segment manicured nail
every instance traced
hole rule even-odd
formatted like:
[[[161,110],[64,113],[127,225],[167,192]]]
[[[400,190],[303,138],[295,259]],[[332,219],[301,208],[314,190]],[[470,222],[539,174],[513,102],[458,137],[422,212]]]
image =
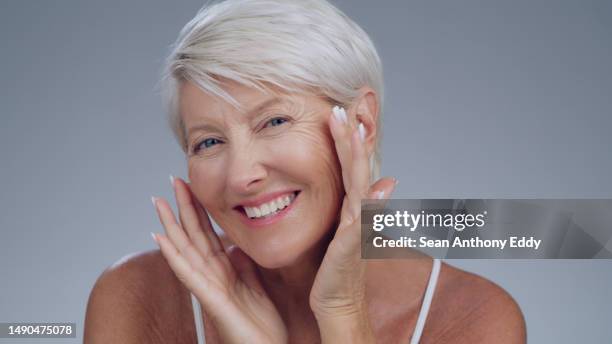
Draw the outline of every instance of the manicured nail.
[[[158,239],[155,233],[151,232],[150,231],[151,236],[156,243],[158,243]]]
[[[157,198],[152,196],[151,195],[151,200],[153,205],[156,206],[156,204]]]
[[[360,123],[358,127],[359,135],[362,142],[364,142],[365,141],[366,131],[364,126],[363,123]]]
[[[383,199],[385,192],[383,191],[378,191],[375,193],[376,199]]]
[[[337,121],[342,122],[340,123],[346,124],[348,123],[345,111],[344,109],[338,106],[334,106],[332,110],[335,117]]]
[[[340,106],[338,112],[339,112],[341,117],[344,124],[347,124],[348,122],[348,121],[345,109],[341,107]]]
[[[394,179],[394,184],[395,188],[399,183],[399,180],[398,179]]]
[[[334,117],[338,122],[342,122],[342,118],[339,112],[339,110],[338,106],[334,106],[332,110]]]
[[[171,185],[174,187],[174,185],[175,177],[171,174],[170,173],[169,177]]]

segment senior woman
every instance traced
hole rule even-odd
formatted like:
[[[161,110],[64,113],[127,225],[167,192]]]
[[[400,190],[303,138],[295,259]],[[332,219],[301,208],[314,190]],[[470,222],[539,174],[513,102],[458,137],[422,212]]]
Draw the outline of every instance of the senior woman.
[[[170,177],[178,208],[178,219],[166,199],[152,198],[166,234],[152,234],[161,249],[127,257],[106,270],[97,281],[88,304],[84,338],[87,343],[362,343],[521,343],[525,341],[524,322],[519,308],[509,295],[490,281],[430,259],[380,260],[365,261],[360,258],[360,201],[367,198],[388,199],[396,186],[395,178],[378,178],[382,98],[382,68],[377,52],[364,30],[325,0],[230,0],[204,8],[183,28],[168,60],[163,82],[172,128],[187,157],[189,182]],[[214,232],[209,216],[221,227],[223,235]]]

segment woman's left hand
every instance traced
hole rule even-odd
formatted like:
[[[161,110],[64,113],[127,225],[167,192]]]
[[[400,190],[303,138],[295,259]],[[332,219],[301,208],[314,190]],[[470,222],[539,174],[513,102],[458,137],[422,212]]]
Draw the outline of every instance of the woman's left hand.
[[[382,178],[370,186],[370,165],[365,142],[367,138],[364,129],[356,125],[351,126],[343,108],[335,108],[330,118],[329,123],[342,171],[344,187],[346,191],[341,210],[340,222],[333,239],[329,245],[315,279],[310,295],[310,305],[318,321],[323,342],[337,340],[336,334],[342,333],[343,339],[347,339],[347,331],[352,332],[361,341],[370,342],[373,337],[369,325],[365,295],[365,273],[366,263],[361,260],[361,199],[386,199],[393,192],[396,182],[394,178]],[[353,119],[354,125],[358,121]]]

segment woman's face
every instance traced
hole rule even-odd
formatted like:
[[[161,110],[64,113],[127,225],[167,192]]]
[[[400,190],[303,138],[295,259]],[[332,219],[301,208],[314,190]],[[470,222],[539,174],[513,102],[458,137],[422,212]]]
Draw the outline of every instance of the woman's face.
[[[224,89],[242,105],[242,112],[218,97],[207,94],[190,82],[184,82],[180,91],[180,113],[184,122],[187,137],[188,171],[192,192],[232,241],[260,265],[269,268],[276,268],[292,264],[322,239],[335,223],[344,191],[341,182],[340,167],[328,126],[332,106],[321,98],[315,96],[288,94],[269,94],[232,82],[224,82]]]

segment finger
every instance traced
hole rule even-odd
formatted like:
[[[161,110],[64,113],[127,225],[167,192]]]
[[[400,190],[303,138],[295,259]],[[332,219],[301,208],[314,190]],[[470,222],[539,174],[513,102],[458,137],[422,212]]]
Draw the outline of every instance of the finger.
[[[347,192],[350,187],[350,178],[348,172],[350,168],[352,158],[351,153],[351,141],[350,139],[351,127],[344,109],[336,106],[332,110],[329,121],[330,129],[340,164],[344,188]]]
[[[194,205],[199,220],[201,224],[204,224],[204,233],[209,240],[215,252],[224,252],[224,247],[222,241],[214,230],[212,225],[210,221],[209,215],[205,208],[201,204],[192,191],[189,183],[186,183]]]
[[[395,190],[397,183],[397,179],[390,177],[386,177],[380,179],[373,184],[370,188],[368,199],[372,200],[367,203],[374,206],[377,209],[382,209],[386,207],[389,200],[392,194]]]
[[[190,264],[197,269],[205,270],[206,266],[202,257],[193,245],[191,241],[176,220],[170,206],[164,198],[154,198],[154,204],[161,222],[164,227],[169,239],[179,252],[184,255],[185,258],[189,260]]]
[[[183,226],[189,237],[193,242],[197,250],[206,258],[211,255],[216,255],[223,252],[221,246],[217,237],[213,230],[208,217],[200,217],[196,205],[200,205],[195,199],[188,185],[180,178],[174,178],[174,186],[179,212],[179,217]]]
[[[368,197],[370,178],[369,163],[364,143],[358,130],[354,130],[351,138],[352,164],[350,171],[351,182],[351,187],[347,191],[347,195],[349,203],[348,207],[349,215],[353,220],[357,219],[360,215],[361,207],[361,200]]]
[[[392,177],[385,177],[380,179],[370,186],[370,190],[369,192],[368,199],[379,200],[383,200],[388,199],[394,191],[397,184],[397,180]]]
[[[166,232],[169,238],[177,249],[181,252],[183,252],[189,241],[185,233],[177,222],[173,212],[170,206],[166,200],[160,197],[154,197],[153,202],[155,207],[160,221],[165,229]]]
[[[198,222],[202,225],[201,230],[203,236],[210,248],[207,252],[211,252],[207,257],[213,257],[217,258],[219,264],[228,271],[233,270],[233,268],[227,256],[221,240],[214,230],[207,212],[196,197],[191,188],[190,184],[182,180],[190,196],[192,204],[198,218]]]
[[[345,247],[346,252],[355,252],[359,248],[361,237],[360,228],[361,200],[368,197],[369,191],[369,181],[370,177],[369,164],[367,157],[367,153],[362,138],[366,135],[360,135],[359,130],[354,130],[351,136],[351,154],[352,158],[350,170],[350,189],[348,189],[343,203],[341,217],[341,225],[336,234],[342,242],[342,246]]]
[[[154,239],[157,242],[164,257],[177,277],[205,306],[210,304],[213,293],[210,292],[212,285],[210,281],[202,274],[193,268],[187,259],[181,255],[181,254],[169,238],[161,234],[154,234]]]
[[[186,234],[182,227],[177,223],[171,208],[165,199],[160,198],[155,202],[160,217],[165,228],[169,238],[175,246],[194,267],[204,272],[221,280],[231,279],[234,273],[234,269],[223,251],[210,254],[210,249],[206,254],[202,255],[194,245],[190,238]]]

